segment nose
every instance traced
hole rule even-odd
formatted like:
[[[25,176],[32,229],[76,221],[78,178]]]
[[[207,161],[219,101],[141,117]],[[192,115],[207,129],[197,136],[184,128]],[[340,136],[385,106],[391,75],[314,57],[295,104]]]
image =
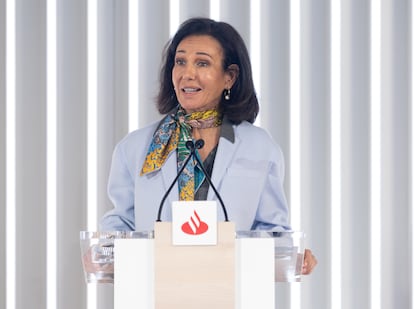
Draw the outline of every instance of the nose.
[[[195,68],[191,65],[186,65],[183,72],[183,79],[188,80],[193,80],[195,77]]]

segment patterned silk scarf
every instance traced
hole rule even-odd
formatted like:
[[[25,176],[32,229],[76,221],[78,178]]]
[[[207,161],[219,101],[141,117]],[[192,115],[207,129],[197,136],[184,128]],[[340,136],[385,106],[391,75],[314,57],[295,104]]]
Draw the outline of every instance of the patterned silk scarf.
[[[211,110],[186,114],[180,106],[176,113],[166,116],[158,128],[154,135],[141,171],[141,175],[147,174],[160,169],[167,159],[171,152],[177,149],[177,171],[181,169],[186,159],[190,154],[190,152],[185,145],[187,141],[192,140],[192,136],[191,132],[193,127],[202,129],[220,126],[222,122],[221,116],[217,110]],[[194,200],[194,196],[197,191],[203,182],[205,177],[201,169],[197,165],[195,159],[189,161],[183,172],[178,179],[179,195],[179,200]],[[194,155],[199,155],[197,151]]]

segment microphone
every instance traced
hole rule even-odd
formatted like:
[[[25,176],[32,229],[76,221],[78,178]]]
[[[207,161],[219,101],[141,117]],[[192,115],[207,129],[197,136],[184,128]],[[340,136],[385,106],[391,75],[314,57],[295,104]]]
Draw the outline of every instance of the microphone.
[[[162,211],[165,201],[167,197],[178,180],[179,176],[182,174],[190,159],[194,157],[203,172],[205,176],[207,181],[212,188],[214,192],[219,200],[222,209],[224,214],[225,220],[227,222],[229,222],[226,208],[219,193],[213,184],[211,179],[197,155],[195,155],[196,149],[200,149],[204,146],[205,140],[199,139],[194,142],[190,140],[186,142],[186,147],[190,152],[183,165],[179,171],[164,195],[160,203],[156,222],[161,222],[161,217]]]
[[[197,155],[194,155],[196,151],[192,149],[194,148],[196,149],[200,149],[204,146],[204,142],[205,143],[203,139],[198,139],[194,144],[193,141],[188,141],[186,142],[186,146],[191,152],[191,153],[195,158],[199,166],[203,172],[207,181],[213,190],[217,197],[221,205],[224,214],[225,220],[227,223],[229,221],[227,211],[223,201],[220,195],[212,182],[211,178],[210,177],[202,163]]]

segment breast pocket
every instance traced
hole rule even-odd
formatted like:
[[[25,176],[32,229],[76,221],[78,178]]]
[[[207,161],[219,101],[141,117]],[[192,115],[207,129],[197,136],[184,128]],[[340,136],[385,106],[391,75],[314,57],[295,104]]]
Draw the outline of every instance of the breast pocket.
[[[268,162],[262,161],[242,160],[240,159],[235,162],[228,168],[227,173],[228,177],[235,177],[256,178],[265,177],[268,169]]]

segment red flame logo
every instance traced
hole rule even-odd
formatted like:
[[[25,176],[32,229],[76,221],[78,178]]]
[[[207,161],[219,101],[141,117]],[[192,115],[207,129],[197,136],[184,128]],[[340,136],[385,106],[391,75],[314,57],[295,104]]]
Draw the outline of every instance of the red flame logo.
[[[194,215],[190,217],[189,221],[184,223],[181,228],[184,233],[192,235],[199,235],[205,233],[208,229],[208,225],[200,219],[200,218],[196,211],[194,211]]]

